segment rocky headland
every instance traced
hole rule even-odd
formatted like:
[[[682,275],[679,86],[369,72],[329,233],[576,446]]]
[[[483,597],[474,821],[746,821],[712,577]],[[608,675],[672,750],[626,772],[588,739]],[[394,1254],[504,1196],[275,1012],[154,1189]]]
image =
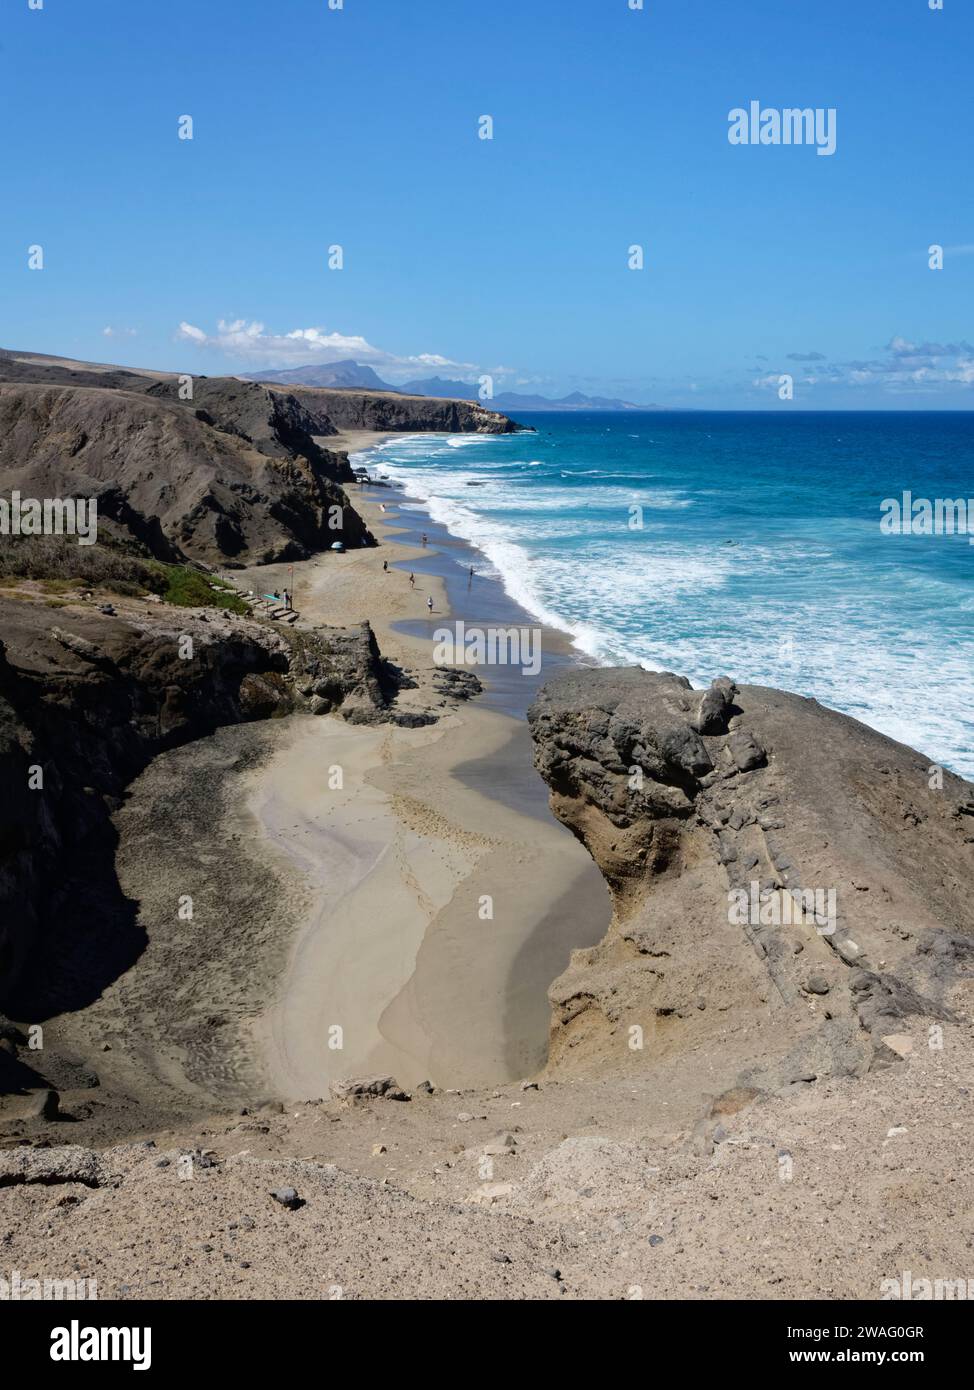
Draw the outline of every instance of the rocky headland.
[[[552,810],[586,845],[610,885],[615,905],[613,925],[603,944],[574,956],[569,970],[552,985],[553,1024],[550,1073],[588,1071],[601,1066],[640,1068],[709,1045],[726,1052],[730,1031],[740,1052],[740,1085],[774,1089],[837,1074],[859,1075],[896,1059],[886,1041],[909,1018],[954,1019],[946,998],[974,967],[974,905],[967,890],[974,854],[974,801],[970,784],[852,719],[795,694],[718,679],[702,692],[677,675],[634,669],[571,671],[546,687],[529,713],[537,767],[549,785]],[[631,1048],[632,1027],[640,1029],[640,1049]]]

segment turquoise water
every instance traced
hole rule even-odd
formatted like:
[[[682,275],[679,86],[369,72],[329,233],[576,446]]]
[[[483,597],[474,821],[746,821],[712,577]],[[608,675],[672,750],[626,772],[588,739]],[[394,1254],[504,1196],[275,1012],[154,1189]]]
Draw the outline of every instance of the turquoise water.
[[[599,662],[678,671],[702,685],[718,674],[795,690],[849,713],[970,778],[974,774],[974,548],[966,535],[884,535],[880,529],[880,503],[909,489],[915,498],[974,498],[974,413],[790,414],[713,413],[533,414],[527,420],[538,432],[503,436],[418,436],[390,441],[368,459],[441,523],[482,552],[481,571],[497,577],[511,596],[537,618],[570,634],[579,650]]]

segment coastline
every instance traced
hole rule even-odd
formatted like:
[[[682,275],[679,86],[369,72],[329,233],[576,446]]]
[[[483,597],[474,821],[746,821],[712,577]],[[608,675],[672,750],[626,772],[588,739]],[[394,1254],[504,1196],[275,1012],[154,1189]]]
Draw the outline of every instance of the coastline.
[[[337,716],[293,712],[287,719],[236,725],[160,754],[132,784],[116,817],[119,883],[139,909],[146,947],[134,964],[82,1012],[60,1015],[50,1035],[73,1055],[90,1055],[107,1038],[128,1040],[105,1053],[100,1069],[107,1091],[128,1098],[98,1122],[110,1136],[152,1132],[169,1115],[203,1115],[261,1102],[327,1096],[330,1082],[374,1072],[393,1075],[406,1087],[428,1079],[441,1088],[491,1086],[533,1075],[546,1064],[551,1013],[547,989],[567,967],[571,951],[601,942],[612,916],[607,887],[587,851],[549,812],[546,786],[535,770],[524,711],[553,664],[569,660],[562,644],[545,634],[544,661],[537,677],[484,671],[485,691],[471,700],[450,701],[431,726],[355,725]],[[431,630],[454,615],[452,601],[481,621],[529,623],[493,580],[481,579],[467,592],[459,568],[431,522],[427,548],[419,544],[420,513],[398,516],[396,491],[350,489],[380,544],[339,554],[323,552],[302,563],[226,571],[229,583],[266,591],[291,585],[303,624],[349,627],[369,620],[385,659],[423,675],[433,670]],[[201,925],[188,939],[170,904],[189,891]]]
[[[535,613],[513,595],[488,554],[432,515],[428,500],[407,494],[403,483],[377,481],[373,487],[362,487],[355,495],[357,508],[375,533],[375,523],[381,523],[384,536],[412,547],[414,554],[407,567],[444,583],[450,618],[469,627],[486,626],[528,628],[539,633],[544,673],[534,682],[506,680],[502,668],[476,669],[485,687],[487,702],[522,717],[536,690],[553,666],[601,664],[582,649],[568,625],[561,626]],[[351,457],[381,479],[382,446],[390,440],[416,438],[408,432],[358,432],[342,435]],[[429,639],[434,626],[420,619],[405,619],[395,630],[405,635]],[[435,439],[469,438],[425,431],[423,436]],[[428,549],[421,547],[424,533],[429,541]],[[386,515],[379,510],[385,503]]]
[[[701,689],[723,669],[761,686],[796,690],[922,751],[931,761],[971,778],[974,709],[965,677],[972,661],[968,549],[961,534],[935,540],[878,538],[879,498],[897,495],[892,460],[912,459],[919,487],[936,494],[938,458],[960,494],[966,434],[935,419],[906,429],[862,417],[855,425],[807,415],[795,425],[690,413],[649,422],[595,414],[567,424],[553,415],[533,417],[538,435],[390,440],[367,459],[401,486],[411,505],[423,507],[481,555],[515,603],[564,634],[583,662],[679,672]],[[781,469],[782,458],[805,459],[807,469]],[[863,458],[861,475],[850,466],[857,453]],[[816,490],[812,476],[829,484]]]
[[[365,1071],[391,1073],[408,1086],[427,1078],[444,1087],[495,1084],[533,1074],[545,1063],[549,1020],[548,987],[567,965],[571,950],[601,941],[611,916],[606,886],[587,853],[548,811],[546,787],[533,769],[524,711],[553,666],[571,660],[565,636],[544,630],[541,671],[529,677],[512,668],[478,670],[486,689],[423,729],[351,726],[336,718],[291,717],[270,758],[245,779],[243,791],[262,854],[303,905],[274,1000],[255,1029],[269,1089],[283,1098],[325,1093],[328,1082]],[[489,578],[463,583],[471,552],[389,487],[348,490],[380,545],[232,574],[233,580],[278,589],[290,581],[301,623],[343,626],[369,620],[384,657],[411,669],[432,667],[431,634],[445,620],[539,627]],[[342,789],[329,789],[327,770],[341,767]],[[341,1029],[342,1048],[328,1047],[335,1028]]]
[[[15,1132],[9,1172],[37,1164],[38,1179],[4,1198],[17,1269],[91,1268],[122,1296],[206,1296],[230,1270],[232,1296],[304,1294],[335,1277],[356,1296],[398,1297],[416,1269],[429,1271],[431,1296],[496,1290],[498,1268],[520,1295],[613,1297],[635,1286],[661,1298],[688,1288],[703,1296],[861,1296],[897,1267],[928,1270],[932,1247],[948,1268],[963,1268],[962,1233],[935,1199],[959,1173],[971,1032],[961,989],[957,1016],[942,1007],[967,978],[966,824],[971,788],[953,784],[954,809],[927,783],[925,759],[828,709],[781,691],[742,687],[742,714],[771,761],[724,771],[720,825],[742,840],[726,857],[705,797],[664,870],[637,875],[639,905],[602,940],[608,905],[600,875],[579,843],[548,816],[519,711],[531,690],[489,671],[490,691],[427,726],[355,725],[331,715],[233,723],[153,757],[116,812],[118,881],[147,934],[143,954],[89,1006],[49,1026],[75,1144],[52,1147],[48,1118],[33,1120],[37,1154]],[[465,546],[450,547],[417,507],[384,488],[359,500],[382,544],[294,565],[295,601],[306,623],[372,621],[386,648],[424,678],[431,627],[463,611],[484,622],[512,612],[494,581],[464,585]],[[851,959],[809,929],[790,960],[796,996],[776,995],[750,938],[730,929],[724,868],[755,843],[767,868],[858,892]],[[619,786],[629,759],[600,754],[602,714],[618,681],[639,687],[632,724],[670,730],[656,691],[674,677],[602,669],[564,683],[541,757],[570,755],[581,782],[572,823],[610,873],[618,845],[585,824],[586,810]],[[412,1105],[327,1099],[329,1081],[371,1072],[394,1076],[413,1091]],[[53,1230],[46,1172],[61,1180],[81,1158],[105,1190],[65,1205]],[[303,1237],[289,1210],[268,1221],[269,1193],[293,1185],[314,1234]],[[909,1130],[911,1169],[906,1187],[886,1145]],[[282,584],[286,566],[231,572],[265,590]],[[630,863],[648,829],[639,810],[622,821]],[[750,1234],[730,1275],[713,1276],[739,1230]],[[552,997],[551,1056],[539,1088],[516,1086],[543,1062]],[[889,1263],[889,1212],[908,1212]],[[780,1160],[793,1155],[799,1182],[784,1185]],[[408,1208],[413,1226],[401,1231],[389,1202]],[[863,974],[885,990],[872,1013]],[[927,1020],[939,1020],[945,1047],[933,1050]],[[594,939],[561,976],[568,950]],[[647,1050],[630,1045],[634,1026],[646,1031]],[[471,1283],[475,1255],[484,1261],[483,1283]],[[192,920],[172,910],[189,893]],[[903,790],[918,814],[902,816]]]
[[[387,622],[381,610],[374,625],[383,651],[401,638],[427,644],[444,617],[470,625],[510,626],[537,630],[540,636],[542,672],[536,681],[522,675],[511,681],[500,668],[474,668],[485,687],[486,703],[521,716],[552,666],[595,663],[577,648],[569,632],[545,623],[510,596],[501,579],[482,572],[489,561],[476,546],[451,532],[445,523],[434,520],[424,502],[406,495],[400,485],[377,483],[372,486],[359,486],[354,495],[355,506],[382,545],[397,547],[396,559],[389,558],[390,569],[423,576],[417,583],[417,603],[406,613]],[[396,433],[359,431],[342,435],[352,456],[377,473],[381,461],[381,446],[390,439],[410,436]],[[426,591],[434,594],[434,615],[432,621],[422,614]]]
[[[339,717],[292,714],[287,720],[224,730],[184,751],[162,754],[134,788],[123,815],[120,862],[127,867],[122,883],[133,899],[151,905],[143,914],[150,945],[144,956],[89,1014],[117,1031],[140,1035],[135,1065],[120,1077],[129,1093],[157,1099],[159,1087],[194,1103],[222,1106],[264,1095],[287,1099],[327,1094],[328,1083],[355,1074],[386,1071],[408,1086],[428,1078],[441,1088],[496,1085],[536,1073],[546,1062],[551,1013],[546,992],[567,967],[571,950],[600,944],[612,917],[605,882],[584,849],[548,810],[546,786],[535,772],[524,712],[536,689],[558,664],[582,665],[562,632],[540,629],[492,577],[466,575],[478,552],[430,519],[421,502],[403,498],[398,487],[353,487],[348,492],[380,544],[339,554],[322,552],[301,563],[227,571],[228,581],[265,590],[293,587],[295,607],[306,625],[349,626],[369,620],[385,659],[416,671],[431,670],[433,630],[447,619],[538,627],[543,637],[543,665],[536,677],[496,668],[483,671],[484,693],[443,713],[436,724],[421,728],[349,725]],[[263,909],[252,921],[228,900],[210,903],[207,931],[218,953],[187,962],[185,948],[151,906],[159,878],[170,898],[198,873],[233,883],[243,859],[269,885],[253,887]],[[194,837],[186,834],[186,863],[175,874],[171,850],[156,859],[145,853],[145,825],[156,826],[160,788],[171,805],[199,804]],[[183,1044],[141,1026],[144,1014],[170,995],[173,977],[193,1022]],[[202,1023],[223,1011],[237,1026],[237,1038],[205,1038]],[[393,434],[357,432],[347,437],[363,451]],[[60,1025],[81,1046],[88,1021]],[[328,773],[339,768],[343,786],[331,788]],[[494,917],[478,915],[489,895]],[[179,823],[168,829],[170,845],[178,840]]]

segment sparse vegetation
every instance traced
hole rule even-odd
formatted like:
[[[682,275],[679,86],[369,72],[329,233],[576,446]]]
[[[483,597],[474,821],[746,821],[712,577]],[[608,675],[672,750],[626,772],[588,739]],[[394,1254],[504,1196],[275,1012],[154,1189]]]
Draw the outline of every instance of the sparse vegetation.
[[[148,559],[133,548],[121,544],[103,543],[81,547],[74,538],[66,536],[46,536],[26,537],[2,536],[0,540],[0,580],[33,580],[49,591],[64,590],[81,585],[92,587],[117,581],[134,582],[144,588],[153,588]]]
[[[221,586],[213,587],[214,581],[205,573],[186,566],[166,565],[153,561],[153,565],[163,577],[165,586],[160,592],[165,601],[180,606],[211,606],[242,614],[250,612],[248,606],[234,590]]]
[[[79,589],[91,589],[100,593],[139,598],[151,592],[172,605],[194,607],[209,606],[241,614],[249,613],[248,605],[234,590],[213,580],[208,573],[188,565],[170,564],[153,559],[122,543],[102,543],[80,547],[72,537],[0,537],[0,588],[7,590],[27,580],[45,595],[64,597]]]

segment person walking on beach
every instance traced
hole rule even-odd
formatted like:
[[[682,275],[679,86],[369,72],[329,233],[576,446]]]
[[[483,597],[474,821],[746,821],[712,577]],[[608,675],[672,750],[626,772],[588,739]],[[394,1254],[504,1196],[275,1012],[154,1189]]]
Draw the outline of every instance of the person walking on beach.
[[[383,572],[386,573],[388,572],[388,561],[384,559],[383,564]]]
[[[422,546],[425,548],[428,542],[428,538],[426,533],[422,533]]]
[[[409,578],[409,582],[411,587],[415,588],[415,578],[413,573],[410,573]]]
[[[433,600],[431,594],[427,599],[427,604],[428,611],[431,615],[433,611]]]

